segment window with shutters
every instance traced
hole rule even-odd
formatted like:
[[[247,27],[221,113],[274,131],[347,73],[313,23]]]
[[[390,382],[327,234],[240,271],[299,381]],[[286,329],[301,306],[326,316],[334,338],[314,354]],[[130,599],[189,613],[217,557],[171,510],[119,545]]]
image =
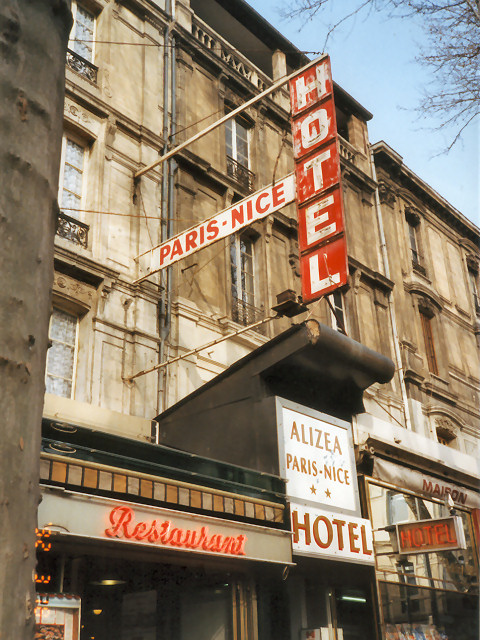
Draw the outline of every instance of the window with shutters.
[[[423,311],[420,311],[420,316],[422,327],[427,364],[429,371],[435,375],[438,375],[438,368],[436,356],[432,326],[432,318]]]
[[[232,319],[237,322],[246,326],[254,323],[263,317],[261,310],[256,308],[255,301],[254,241],[245,234],[238,234],[231,237],[230,242],[230,263],[231,283],[232,305]]]
[[[225,123],[225,133],[227,164],[227,175],[234,179],[243,188],[248,191],[253,191],[254,187],[254,174],[250,171],[249,164],[249,144],[250,130],[242,120],[233,118]]]

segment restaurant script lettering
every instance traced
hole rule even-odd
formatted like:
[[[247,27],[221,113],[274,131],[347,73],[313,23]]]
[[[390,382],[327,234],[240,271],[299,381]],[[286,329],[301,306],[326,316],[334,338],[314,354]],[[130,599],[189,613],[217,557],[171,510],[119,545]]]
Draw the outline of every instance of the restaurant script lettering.
[[[171,520],[153,520],[148,522],[136,521],[134,510],[130,507],[122,505],[114,508],[110,513],[109,518],[111,525],[104,532],[107,537],[124,539],[132,541],[155,544],[212,553],[220,553],[238,556],[245,556],[246,535],[230,536],[210,532],[207,526],[196,529],[186,529],[175,527]]]

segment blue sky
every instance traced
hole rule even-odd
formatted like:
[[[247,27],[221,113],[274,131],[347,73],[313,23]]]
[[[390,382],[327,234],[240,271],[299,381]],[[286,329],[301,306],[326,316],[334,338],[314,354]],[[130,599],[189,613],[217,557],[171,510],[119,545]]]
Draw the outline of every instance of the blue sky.
[[[369,124],[369,134],[371,143],[383,140],[402,156],[406,165],[471,220],[480,226],[479,199],[479,122],[473,123],[464,131],[461,139],[448,154],[440,153],[454,137],[456,130],[432,131],[438,122],[428,119],[419,120],[415,108],[429,79],[428,72],[414,60],[423,36],[421,25],[406,19],[388,19],[385,13],[371,12],[349,19],[330,38],[325,51],[331,55],[333,79],[374,115]],[[309,22],[282,20],[279,10],[283,0],[249,0],[252,6],[301,50],[322,51],[327,29],[319,17]],[[348,1],[336,2],[332,0],[331,11],[326,20],[335,22],[356,5]]]

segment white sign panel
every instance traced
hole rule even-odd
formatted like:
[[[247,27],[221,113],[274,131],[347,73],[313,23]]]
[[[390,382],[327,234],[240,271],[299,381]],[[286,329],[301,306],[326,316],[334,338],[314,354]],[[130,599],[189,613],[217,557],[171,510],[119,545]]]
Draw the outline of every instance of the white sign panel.
[[[38,527],[63,534],[107,541],[116,541],[127,544],[140,545],[159,550],[180,551],[191,553],[276,562],[287,564],[291,561],[290,533],[261,526],[139,504],[65,491],[60,493],[43,488],[42,499],[38,509]]]
[[[287,481],[286,493],[289,498],[300,504],[325,507],[341,513],[345,512],[359,515],[358,489],[351,426],[351,424],[277,397],[277,415],[280,473]]]
[[[293,535],[292,542],[293,552],[301,555],[320,556],[330,559],[374,565],[373,538],[370,520],[352,516],[342,516],[335,512],[318,509],[292,503],[291,507],[292,527]]]
[[[138,282],[180,260],[226,237],[282,208],[295,200],[295,181],[293,173],[285,177],[244,199],[195,226],[190,228],[140,256],[149,261],[147,265],[148,273],[140,278]]]

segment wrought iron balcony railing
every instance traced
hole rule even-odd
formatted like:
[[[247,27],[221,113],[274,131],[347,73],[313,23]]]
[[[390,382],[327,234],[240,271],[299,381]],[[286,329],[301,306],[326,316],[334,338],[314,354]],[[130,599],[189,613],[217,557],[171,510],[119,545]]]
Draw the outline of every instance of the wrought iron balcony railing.
[[[264,318],[264,311],[261,309],[249,304],[242,300],[234,297],[232,297],[232,320],[244,326],[247,326],[256,322]],[[265,329],[265,325],[261,325],[253,329],[253,330],[264,335]]]
[[[76,72],[83,76],[88,80],[95,84],[97,83],[98,67],[75,52],[69,49],[67,51],[67,66]]]
[[[58,218],[58,227],[57,225],[56,235],[86,248],[88,247],[88,237],[89,225],[79,221],[69,216],[62,212],[60,212]]]
[[[242,187],[250,192],[254,191],[254,184],[255,174],[248,169],[248,168],[241,164],[231,157],[227,155],[227,175],[232,178],[239,183]]]

